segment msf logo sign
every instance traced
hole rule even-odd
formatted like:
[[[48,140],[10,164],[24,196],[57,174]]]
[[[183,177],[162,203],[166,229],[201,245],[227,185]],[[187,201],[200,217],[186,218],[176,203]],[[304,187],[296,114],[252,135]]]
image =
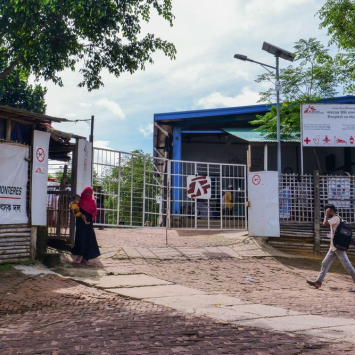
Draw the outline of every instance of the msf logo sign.
[[[305,115],[306,114],[309,114],[314,112],[315,111],[316,111],[315,107],[310,105],[304,110]]]
[[[211,198],[211,181],[210,177],[206,176],[199,176],[196,174],[197,175],[193,175],[187,176],[187,194],[188,198],[192,198],[209,199]]]

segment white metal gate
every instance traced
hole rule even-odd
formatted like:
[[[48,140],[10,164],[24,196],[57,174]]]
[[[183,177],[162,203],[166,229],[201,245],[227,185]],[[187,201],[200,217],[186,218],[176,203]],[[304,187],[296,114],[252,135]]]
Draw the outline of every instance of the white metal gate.
[[[99,148],[94,148],[93,172],[94,192],[98,207],[98,215],[95,222],[97,226],[160,227],[193,229],[246,229],[246,167],[242,165],[223,164],[169,160],[136,153],[128,153]],[[200,176],[209,176],[211,180],[211,198],[207,200],[201,199],[191,199],[187,197],[187,176],[196,174]],[[226,203],[224,197],[227,192],[232,196],[232,203]]]
[[[170,228],[198,229],[230,229],[234,230],[247,229],[246,208],[246,165],[224,164],[209,163],[203,162],[179,161],[170,160],[170,165],[170,220]],[[211,178],[211,199],[191,199],[187,197],[188,186],[187,185],[187,175],[208,176]],[[232,203],[225,202],[225,197],[226,193],[230,193],[232,197]]]
[[[162,226],[166,224],[167,188],[167,160],[140,154],[115,151],[98,148],[94,148],[93,174],[94,190],[94,194],[97,201],[98,213],[95,224],[101,226]]]

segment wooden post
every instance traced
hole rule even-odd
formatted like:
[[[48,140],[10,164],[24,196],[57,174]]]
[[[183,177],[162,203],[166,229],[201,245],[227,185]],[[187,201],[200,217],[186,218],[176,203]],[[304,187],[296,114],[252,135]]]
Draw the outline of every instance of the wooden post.
[[[250,172],[251,170],[251,145],[248,145],[247,150],[247,171]]]
[[[33,226],[31,227],[30,242],[30,259],[31,261],[35,261],[36,259],[36,255],[37,249],[36,244],[37,246],[37,227]]]
[[[319,255],[320,255],[321,251],[320,240],[320,190],[320,184],[319,171],[317,170],[313,172],[314,182],[314,254]]]

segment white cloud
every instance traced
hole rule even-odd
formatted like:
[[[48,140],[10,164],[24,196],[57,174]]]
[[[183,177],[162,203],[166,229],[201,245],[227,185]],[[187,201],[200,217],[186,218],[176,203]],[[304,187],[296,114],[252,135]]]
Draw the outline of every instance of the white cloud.
[[[97,106],[103,107],[105,108],[112,113],[117,117],[120,119],[125,119],[125,115],[122,110],[121,108],[116,102],[108,100],[107,98],[101,98],[103,99],[99,99],[96,103]]]
[[[70,119],[68,118],[73,118],[77,117],[77,114],[73,113],[67,113],[63,115],[65,116],[63,117]]]
[[[82,107],[87,108],[92,106],[91,103],[90,103],[80,102],[82,103],[77,104]]]
[[[110,141],[103,141],[97,140],[99,141],[94,141],[94,147],[98,148],[111,149],[113,149],[109,147],[110,143]]]
[[[242,93],[233,97],[225,96],[218,92],[214,92],[210,94],[195,101],[195,107],[198,108],[208,109],[222,107],[226,107],[243,106],[256,104],[259,99],[259,95],[258,92],[252,91],[247,87],[242,89]]]
[[[294,42],[302,38],[315,37],[323,43],[327,44],[326,30],[319,29],[319,17],[314,15],[324,4],[324,0],[276,0],[268,2],[264,0],[193,0],[173,0],[174,26],[170,27],[168,23],[158,16],[152,16],[149,25],[143,24],[143,32],[149,32],[174,43],[177,49],[177,58],[172,61],[159,52],[153,53],[154,65],[147,64],[145,71],[138,71],[132,75],[124,73],[118,78],[106,71],[101,72],[105,87],[90,92],[76,85],[82,80],[80,73],[66,70],[61,73],[65,87],[63,88],[50,83],[42,83],[49,88],[46,96],[47,114],[56,117],[76,117],[72,119],[89,119],[93,114],[95,118],[94,133],[95,139],[109,143],[114,150],[128,151],[140,148],[149,152],[152,148],[152,121],[154,113],[181,111],[202,108],[223,107],[254,104],[258,101],[258,92],[267,90],[270,85],[254,82],[258,75],[265,72],[263,68],[253,63],[235,60],[233,56],[237,53],[246,55],[250,58],[273,66],[275,61],[274,57],[261,49],[264,40],[292,52]],[[62,123],[54,126],[61,130],[89,137],[91,128],[86,122],[70,123]],[[281,60],[280,68],[286,67],[291,63]]]
[[[153,124],[149,124],[145,127],[140,127],[139,130],[145,137],[147,137],[153,133]]]

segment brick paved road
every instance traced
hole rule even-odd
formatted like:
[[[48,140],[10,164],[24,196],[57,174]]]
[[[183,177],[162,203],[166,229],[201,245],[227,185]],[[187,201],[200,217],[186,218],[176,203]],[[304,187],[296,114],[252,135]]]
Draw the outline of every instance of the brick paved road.
[[[84,286],[56,275],[37,276],[33,277],[23,275],[15,270],[1,271],[2,282],[0,288],[1,301],[0,332],[0,353],[4,355],[13,354],[164,354],[312,354],[351,353],[353,344],[319,341],[318,339],[245,327],[233,327],[227,324],[215,322],[209,319],[187,316],[150,303],[123,299],[112,294]]]
[[[88,287],[54,274],[30,276],[12,269],[0,271],[0,354],[191,354],[334,354],[353,354],[353,344],[342,342],[321,340],[313,337],[271,331],[243,326],[234,326],[213,320],[180,313],[168,308],[141,301],[126,299],[93,287]],[[354,295],[346,292],[351,283],[349,277],[341,276],[339,280],[333,273],[328,276],[323,290],[314,290],[305,286],[305,279],[314,277],[315,272],[291,268],[271,258],[253,258],[233,259],[229,258],[202,260],[113,259],[115,248],[120,246],[143,247],[162,247],[165,241],[161,234],[154,235],[154,230],[149,230],[149,243],[144,235],[126,230],[122,238],[108,235],[98,238],[101,248],[107,252],[88,269],[94,274],[104,270],[115,273],[143,273],[180,284],[213,293],[221,293],[254,302],[315,314],[345,318],[353,318],[355,314]],[[174,239],[174,245],[194,248],[204,246],[231,245],[236,242],[231,235],[184,236]],[[82,266],[78,266],[75,271],[88,270]],[[251,276],[254,282],[246,281]]]

